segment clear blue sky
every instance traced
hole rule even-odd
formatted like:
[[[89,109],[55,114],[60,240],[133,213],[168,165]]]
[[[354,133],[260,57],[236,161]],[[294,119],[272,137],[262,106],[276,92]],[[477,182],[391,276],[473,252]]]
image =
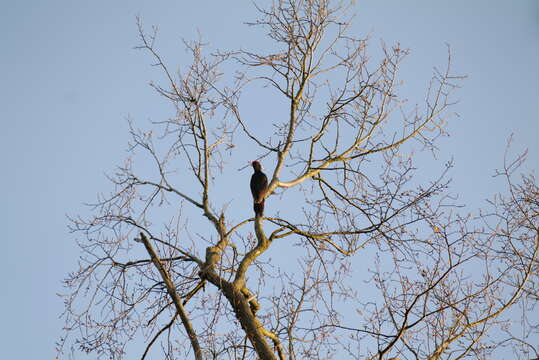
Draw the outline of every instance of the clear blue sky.
[[[169,116],[170,108],[147,86],[149,80],[160,78],[147,55],[132,49],[137,43],[135,16],[140,15],[146,25],[160,25],[159,45],[172,67],[187,60],[180,40],[196,38],[199,33],[216,47],[232,49],[256,43],[262,34],[241,24],[256,17],[249,1],[101,1],[4,1],[0,15],[1,47],[0,54],[0,110],[2,125],[0,136],[2,175],[0,179],[3,256],[0,265],[1,280],[0,303],[2,359],[46,359],[54,356],[54,342],[61,333],[62,322],[58,318],[64,306],[56,294],[63,292],[61,281],[68,272],[75,269],[78,251],[66,227],[66,215],[86,212],[82,204],[94,200],[96,193],[111,190],[104,176],[125,158],[127,131],[125,118],[129,115],[140,121]],[[357,2],[354,32],[358,37],[370,33],[375,48],[381,38],[387,43],[398,41],[413,52],[405,64],[403,76],[410,88],[410,101],[420,101],[433,66],[443,64],[447,42],[452,46],[455,72],[470,75],[456,95],[461,101],[453,108],[461,115],[449,125],[451,137],[442,141],[440,159],[455,158],[454,190],[462,194],[460,199],[474,207],[480,206],[482,200],[503,188],[491,178],[494,169],[501,165],[507,136],[515,134],[515,151],[529,149],[528,169],[539,169],[539,114],[539,1],[496,1],[366,0]]]

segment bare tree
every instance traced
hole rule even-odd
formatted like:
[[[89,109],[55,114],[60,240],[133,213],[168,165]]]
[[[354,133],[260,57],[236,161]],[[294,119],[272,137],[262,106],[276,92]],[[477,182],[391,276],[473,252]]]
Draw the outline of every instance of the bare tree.
[[[139,21],[140,49],[149,53],[164,75],[164,83],[151,86],[177,109],[172,118],[152,123],[150,130],[139,130],[131,123],[130,156],[110,179],[115,188],[92,205],[93,216],[71,218],[71,229],[80,235],[81,265],[64,283],[71,292],[65,298],[66,336],[58,341],[59,355],[71,349],[111,358],[147,358],[150,352],[162,352],[164,358],[227,359],[326,359],[347,357],[357,359],[428,359],[491,358],[500,351],[513,351],[516,358],[537,357],[537,323],[529,317],[538,299],[537,272],[539,193],[534,177],[524,175],[517,184],[512,175],[525,156],[507,161],[499,175],[507,178],[508,196],[496,196],[479,216],[464,215],[449,189],[450,162],[437,174],[423,170],[420,182],[414,149],[435,151],[437,138],[444,135],[451,93],[462,77],[452,75],[450,55],[444,70],[434,72],[423,103],[412,107],[400,96],[399,65],[409,52],[398,45],[385,46],[378,62],[367,57],[367,40],[350,36],[346,5],[320,0],[276,0],[269,8],[258,8],[260,19],[248,25],[261,27],[275,46],[269,54],[245,50],[207,54],[201,41],[184,43],[193,61],[188,69],[175,73],[167,66],[155,47],[156,32],[146,33]],[[251,209],[251,204],[233,203],[234,193],[220,190],[216,177],[236,176],[239,159],[248,155],[236,145],[249,143],[269,169],[268,201],[279,202],[281,210],[272,216],[241,218],[240,208]],[[256,119],[246,119],[242,97],[257,86],[280,101],[286,115],[272,122],[274,132],[267,134]],[[233,65],[239,70],[228,79],[221,69]],[[271,252],[277,248],[290,252],[285,261]],[[145,342],[138,356],[128,344]]]

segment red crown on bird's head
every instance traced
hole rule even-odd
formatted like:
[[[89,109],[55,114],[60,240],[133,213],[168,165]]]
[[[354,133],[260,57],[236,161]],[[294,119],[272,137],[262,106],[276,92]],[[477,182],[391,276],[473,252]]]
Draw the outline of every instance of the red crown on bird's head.
[[[262,168],[262,167],[259,161],[255,160],[256,161],[252,161],[252,163],[251,163],[253,167],[256,171],[260,171]]]

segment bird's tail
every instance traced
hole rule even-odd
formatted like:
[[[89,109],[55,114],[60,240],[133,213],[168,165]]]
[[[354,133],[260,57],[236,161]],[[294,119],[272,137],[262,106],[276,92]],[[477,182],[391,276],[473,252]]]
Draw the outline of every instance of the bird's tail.
[[[264,206],[264,198],[261,202],[257,203],[255,202],[253,205],[253,207],[255,214],[256,217],[263,216]]]

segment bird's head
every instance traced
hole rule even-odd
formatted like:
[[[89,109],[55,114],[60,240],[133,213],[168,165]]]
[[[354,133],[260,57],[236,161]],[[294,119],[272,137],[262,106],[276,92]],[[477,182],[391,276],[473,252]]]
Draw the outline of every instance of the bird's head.
[[[254,161],[251,163],[255,171],[261,171],[262,169],[262,167],[259,161]]]

